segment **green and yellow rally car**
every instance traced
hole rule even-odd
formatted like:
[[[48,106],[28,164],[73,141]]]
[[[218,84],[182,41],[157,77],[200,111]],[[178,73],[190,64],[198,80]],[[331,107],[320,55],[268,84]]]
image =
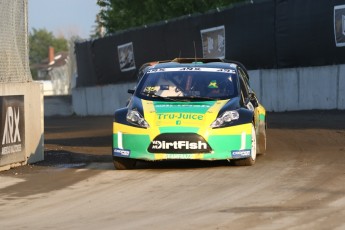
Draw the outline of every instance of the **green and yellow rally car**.
[[[137,160],[149,161],[190,159],[203,160],[227,160],[236,165],[254,165],[258,153],[264,153],[266,149],[266,112],[264,108],[259,102],[249,84],[249,77],[245,68],[241,63],[219,59],[179,58],[170,61],[156,62],[146,65],[141,69],[138,83],[135,90],[128,90],[132,95],[127,107],[115,111],[113,126],[113,150],[112,155],[115,169],[129,169],[134,168]]]

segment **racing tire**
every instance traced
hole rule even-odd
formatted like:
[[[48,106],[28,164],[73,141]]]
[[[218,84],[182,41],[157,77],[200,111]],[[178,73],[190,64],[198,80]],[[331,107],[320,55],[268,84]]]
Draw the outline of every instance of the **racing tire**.
[[[128,158],[114,157],[113,158],[113,163],[116,170],[127,170],[135,168],[136,162],[136,160]]]
[[[251,137],[252,142],[251,151],[251,155],[250,157],[241,159],[237,159],[233,160],[233,165],[238,166],[251,166],[255,164],[257,153],[257,145],[256,134],[254,124],[252,124],[252,139]]]

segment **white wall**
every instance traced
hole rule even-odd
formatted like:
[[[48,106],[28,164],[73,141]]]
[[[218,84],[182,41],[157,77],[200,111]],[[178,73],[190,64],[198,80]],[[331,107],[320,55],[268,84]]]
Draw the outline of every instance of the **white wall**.
[[[54,79],[50,80],[45,80],[35,81],[43,84],[43,92],[44,96],[62,95],[66,95],[70,94],[70,83],[69,81],[64,79],[61,77],[56,77],[55,75]],[[67,78],[67,76],[64,76],[64,78]]]
[[[309,110],[316,109],[324,110],[337,109],[345,109],[345,65],[336,65],[332,66],[314,67],[302,68],[298,68],[271,70],[259,70],[249,71],[250,79],[251,84],[261,102],[269,112],[270,111],[282,112],[285,111]]]
[[[345,110],[345,65],[336,65],[332,66],[312,67],[300,68],[255,70],[249,71],[251,85],[258,97],[260,101],[268,111],[272,111],[279,112],[318,109],[323,110],[338,109]],[[93,115],[112,115],[116,109],[124,107],[130,95],[127,93],[127,89],[133,89],[136,83],[122,83],[124,84],[79,88],[73,89],[72,94],[73,108],[75,113],[82,116]]]
[[[91,87],[79,88],[74,88],[72,91],[72,106],[76,114],[81,116],[94,115],[113,115],[116,109],[120,108],[125,106],[127,101],[130,96],[127,92],[128,89],[133,89],[136,84],[134,83],[121,83],[123,84]]]
[[[37,81],[35,82],[41,83],[43,88],[43,92],[44,96],[47,96],[54,95],[53,87],[52,85],[52,81],[48,80],[39,80],[41,81]]]

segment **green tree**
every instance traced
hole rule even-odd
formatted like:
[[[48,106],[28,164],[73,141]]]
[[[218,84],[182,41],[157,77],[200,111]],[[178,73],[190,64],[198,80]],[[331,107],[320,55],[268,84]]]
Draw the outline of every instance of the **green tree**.
[[[95,25],[93,26],[93,30],[91,35],[90,36],[91,39],[95,39],[98,38],[103,37],[105,33],[105,29],[101,22],[100,14],[97,14],[96,16]]]
[[[157,0],[97,0],[97,4],[102,8],[99,14],[100,20],[100,24],[106,28],[108,33],[111,33],[132,27],[140,26],[185,15],[199,13],[204,13],[212,9],[225,7],[238,2],[244,2],[247,0],[164,0],[166,1]]]
[[[29,35],[29,56],[31,71],[34,79],[36,79],[36,73],[35,68],[33,68],[34,65],[39,63],[43,60],[48,57],[48,54],[49,46],[53,46],[56,53],[62,51],[68,51],[68,42],[65,38],[61,37],[62,38],[57,38],[50,32],[45,29],[37,29],[33,28]]]

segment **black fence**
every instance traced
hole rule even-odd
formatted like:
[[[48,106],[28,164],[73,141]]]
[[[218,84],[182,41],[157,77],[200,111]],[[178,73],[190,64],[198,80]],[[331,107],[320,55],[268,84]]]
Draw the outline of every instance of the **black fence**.
[[[136,72],[143,63],[158,60],[168,60],[177,57],[218,57],[242,62],[249,69],[285,68],[294,67],[328,65],[345,63],[345,0],[282,0],[262,1],[258,3],[254,0],[252,4],[242,4],[220,11],[214,11],[201,15],[188,16],[152,25],[120,32],[103,38],[75,44],[78,70],[77,87],[111,84],[136,80]]]

